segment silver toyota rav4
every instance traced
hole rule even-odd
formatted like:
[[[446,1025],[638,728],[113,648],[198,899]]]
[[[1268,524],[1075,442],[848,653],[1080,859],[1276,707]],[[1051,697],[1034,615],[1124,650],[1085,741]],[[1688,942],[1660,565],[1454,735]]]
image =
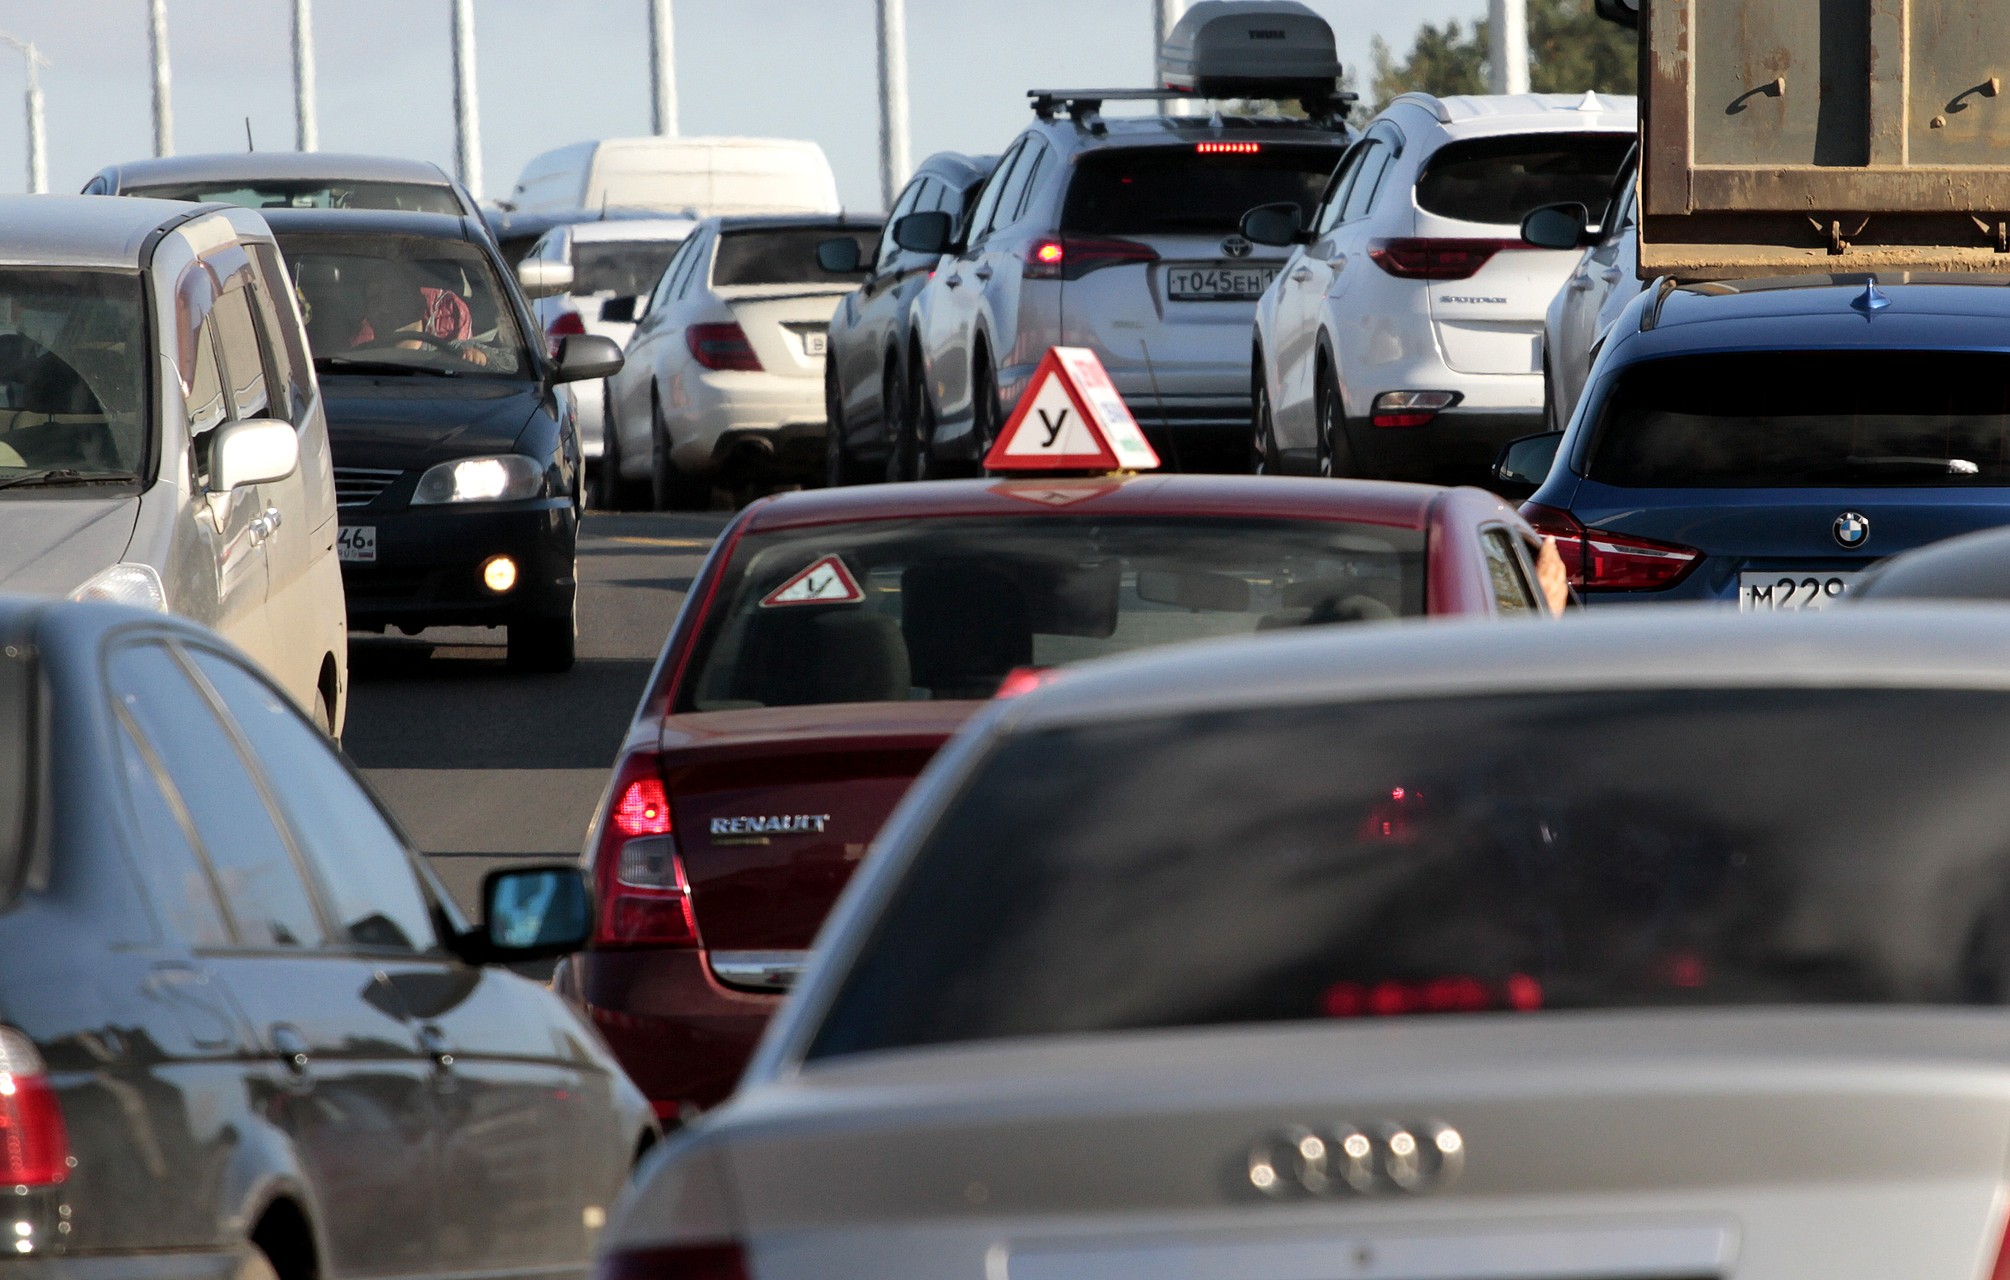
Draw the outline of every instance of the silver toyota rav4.
[[[1095,350],[1166,464],[1178,470],[1247,469],[1251,429],[1250,331],[1258,298],[1283,264],[1287,250],[1254,245],[1238,231],[1243,214],[1260,204],[1294,202],[1310,214],[1351,137],[1330,70],[1320,91],[1283,79],[1251,97],[1300,97],[1313,118],[1210,114],[1105,118],[1106,103],[1169,98],[1210,113],[1205,90],[1033,91],[1034,122],[1012,145],[993,172],[959,235],[945,214],[909,214],[895,240],[911,251],[944,255],[917,298],[909,394],[924,473],[953,471],[980,458],[1047,349],[1064,344]],[[1233,6],[1218,14],[1197,4],[1193,29],[1205,39],[1209,21],[1274,23],[1287,36],[1332,37],[1310,12],[1248,17],[1266,6]],[[1260,76],[1232,82],[1245,87],[1267,83]]]

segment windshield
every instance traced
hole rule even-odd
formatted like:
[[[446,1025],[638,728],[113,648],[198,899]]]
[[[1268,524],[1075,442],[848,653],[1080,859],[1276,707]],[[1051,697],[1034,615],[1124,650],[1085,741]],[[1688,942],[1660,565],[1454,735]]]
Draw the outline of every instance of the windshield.
[[[487,256],[472,244],[454,240],[386,235],[366,236],[281,235],[280,239],[301,307],[317,371],[326,373],[422,374],[520,376],[535,368]]]
[[[1389,1016],[1769,1005],[2010,1004],[2010,695],[1968,690],[1682,689],[1433,698],[1156,717],[1022,734],[1001,743],[930,833],[834,1000],[810,1056],[1010,1036]],[[1837,768],[1837,744],[1876,740],[1876,768]]]
[[[140,276],[126,272],[0,268],[0,494],[78,480],[137,480],[150,443],[147,352],[149,340]]]
[[[683,239],[624,242],[573,242],[572,251],[575,280],[570,292],[576,295],[610,293],[616,296],[637,296],[651,293]]]
[[[1120,236],[1195,234],[1221,237],[1237,232],[1244,214],[1259,205],[1295,202],[1308,222],[1343,151],[1338,140],[1332,146],[1261,144],[1255,153],[1200,154],[1186,146],[1121,149],[1089,154],[1078,160],[1062,214],[1062,230],[1074,234]]]
[[[1983,353],[1851,349],[1832,351],[1762,351],[1670,358],[1624,368],[1603,408],[1590,450],[1589,477],[1605,483],[1627,487],[1709,488],[2005,485],[2010,482],[2010,355]]]
[[[813,284],[848,290],[855,282],[851,277],[836,275],[824,270],[817,261],[817,246],[827,240],[849,237],[858,242],[860,262],[871,263],[877,252],[880,229],[879,225],[842,227],[831,226],[731,231],[721,233],[713,265],[712,282],[714,286],[748,286]]]
[[[1451,142],[1432,155],[1416,186],[1416,203],[1428,213],[1465,221],[1518,227],[1529,212],[1551,203],[1581,203],[1596,217],[1602,211],[1618,171],[1635,142],[1632,134],[1548,133]]]
[[[246,182],[237,180],[167,184],[127,188],[124,195],[191,202],[218,202],[256,209],[289,208],[312,209],[389,210],[459,215],[465,211],[452,188],[441,184],[379,181],[331,181],[311,180]]]
[[[1423,612],[1423,533],[1345,522],[1054,518],[882,520],[749,536],[739,543],[701,637],[678,709],[698,711],[835,703],[989,698],[1014,669],[1048,667],[1172,643],[1325,623],[1394,618]]]

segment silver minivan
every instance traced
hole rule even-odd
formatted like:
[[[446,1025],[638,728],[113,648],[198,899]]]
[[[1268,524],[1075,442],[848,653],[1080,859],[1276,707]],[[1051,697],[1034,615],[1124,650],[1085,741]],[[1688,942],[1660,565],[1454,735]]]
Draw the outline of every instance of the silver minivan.
[[[340,733],[347,691],[345,600],[335,550],[336,510],[326,426],[299,313],[270,232],[260,215],[248,209],[129,198],[36,196],[0,199],[0,471],[0,591],[120,602],[186,616],[217,631],[259,662],[328,733]]]

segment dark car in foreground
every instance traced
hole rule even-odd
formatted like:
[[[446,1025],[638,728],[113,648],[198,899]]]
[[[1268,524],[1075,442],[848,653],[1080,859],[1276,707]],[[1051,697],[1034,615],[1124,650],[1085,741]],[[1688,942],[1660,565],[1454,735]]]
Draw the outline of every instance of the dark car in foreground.
[[[504,627],[512,668],[562,672],[575,661],[577,626],[576,540],[582,501],[582,456],[570,398],[556,394],[559,383],[606,376],[621,366],[620,350],[604,337],[568,336],[548,355],[523,298],[487,233],[471,218],[435,214],[273,211],[269,215],[298,295],[328,417],[340,520],[338,547],[352,628],[414,632],[430,626]]]
[[[1499,478],[1539,483],[1523,512],[1541,532],[1554,536],[1587,602],[1714,600],[1758,610],[1820,607],[1845,595],[1858,575],[1881,558],[1954,535],[2010,522],[2010,336],[2010,281],[1998,276],[1914,276],[1899,284],[1854,277],[1816,277],[1656,287],[1633,301],[1614,324],[1567,431],[1510,445]]]
[[[471,928],[340,754],[266,677],[206,630],[162,614],[0,597],[0,1136],[9,1280],[273,1280],[582,1274],[597,1227],[656,1128],[645,1103],[587,1025],[537,983],[500,966],[572,949],[591,927],[591,902],[576,867],[515,867],[488,878],[483,923]]]
[[[2003,1274],[2010,1140],[2010,610],[1910,608],[1756,620],[1708,609],[1610,611],[1556,627],[1434,626],[1334,629],[1157,651],[1088,668],[985,713],[916,782],[818,939],[818,960],[774,1024],[737,1095],[642,1170],[609,1229],[602,1276],[1070,1280],[1153,1276],[1970,1280]],[[1876,743],[1877,768],[1839,765],[1849,743]]]
[[[1548,618],[1535,586],[1533,534],[1505,503],[1481,490],[1272,478],[1149,476],[887,484],[780,496],[749,507],[726,531],[692,587],[631,726],[586,849],[601,899],[600,925],[589,950],[562,963],[555,986],[587,1011],[666,1121],[691,1117],[728,1095],[759,1034],[804,963],[821,921],[890,810],[935,751],[986,701],[1065,675],[1069,663],[1211,636],[1434,615]]]

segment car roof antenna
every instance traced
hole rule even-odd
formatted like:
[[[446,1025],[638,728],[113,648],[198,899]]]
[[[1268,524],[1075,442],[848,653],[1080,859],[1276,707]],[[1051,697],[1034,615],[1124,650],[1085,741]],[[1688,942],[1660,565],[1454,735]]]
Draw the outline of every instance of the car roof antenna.
[[[255,152],[255,144],[253,140],[252,127],[250,117],[247,115],[244,119],[247,144],[247,152]]]
[[[1879,289],[1875,275],[1871,275],[1867,281],[1864,293],[1855,299],[1851,304],[1854,308],[1869,314],[1873,314],[1886,308],[1891,305],[1891,297]]]

